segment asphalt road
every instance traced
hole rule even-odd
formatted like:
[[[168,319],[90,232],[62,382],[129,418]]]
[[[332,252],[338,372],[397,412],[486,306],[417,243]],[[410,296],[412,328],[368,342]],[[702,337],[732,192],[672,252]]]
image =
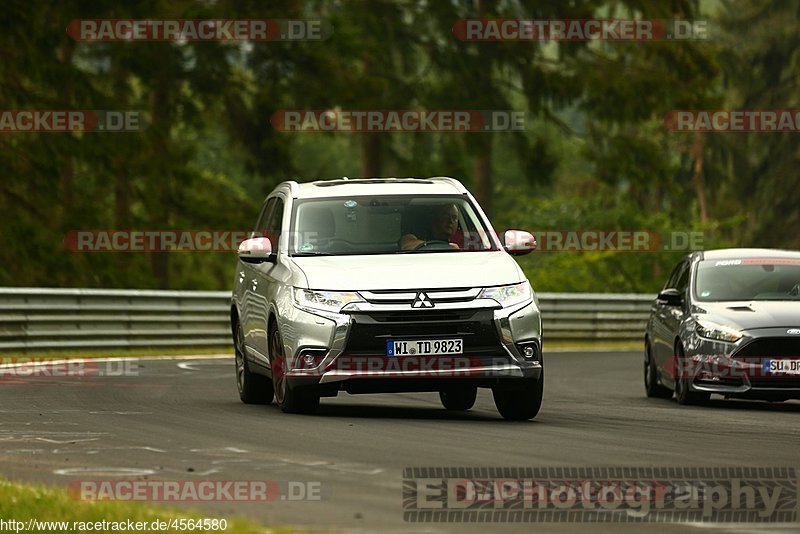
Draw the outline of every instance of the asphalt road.
[[[0,473],[10,479],[66,485],[70,481],[88,479],[189,479],[298,481],[319,483],[321,500],[297,502],[219,502],[188,505],[212,515],[245,515],[264,523],[353,531],[438,532],[473,531],[584,531],[587,524],[522,524],[404,523],[402,515],[402,469],[414,466],[568,467],[657,466],[798,466],[800,402],[778,404],[719,400],[706,407],[679,407],[672,401],[648,399],[643,394],[640,353],[547,353],[545,396],[542,410],[534,422],[506,422],[497,414],[489,390],[480,390],[475,408],[463,414],[442,410],[436,393],[348,396],[326,399],[315,416],[285,415],[274,406],[241,405],[235,389],[232,359],[141,360],[127,364],[126,376],[0,377]],[[643,525],[603,524],[592,529],[613,532],[754,531],[758,526],[651,524]],[[797,532],[796,528],[785,526],[779,530]]]

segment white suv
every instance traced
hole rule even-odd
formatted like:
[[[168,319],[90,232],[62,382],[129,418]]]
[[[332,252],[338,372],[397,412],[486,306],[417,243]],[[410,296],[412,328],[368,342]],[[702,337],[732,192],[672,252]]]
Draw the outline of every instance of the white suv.
[[[247,403],[276,403],[285,412],[313,412],[323,396],[336,396],[338,392],[359,393],[437,391],[446,410],[469,410],[476,400],[477,387],[491,387],[499,413],[507,419],[526,420],[535,417],[541,405],[544,378],[541,345],[541,320],[537,297],[512,255],[526,254],[537,246],[531,233],[511,229],[498,237],[472,195],[455,178],[421,178],[342,179],[305,183],[283,182],[267,197],[252,237],[241,244],[231,306],[231,323],[235,346],[237,383],[241,400]]]

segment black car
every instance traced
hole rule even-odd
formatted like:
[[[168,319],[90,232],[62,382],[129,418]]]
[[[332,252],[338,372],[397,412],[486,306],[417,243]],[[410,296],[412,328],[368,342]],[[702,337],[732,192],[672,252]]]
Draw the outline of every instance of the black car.
[[[648,397],[671,398],[675,394],[678,404],[699,404],[707,401],[713,392],[728,398],[749,398],[779,401],[800,397],[800,252],[768,249],[725,249],[693,253],[683,258],[673,270],[652,307],[645,334],[644,361],[644,381]]]

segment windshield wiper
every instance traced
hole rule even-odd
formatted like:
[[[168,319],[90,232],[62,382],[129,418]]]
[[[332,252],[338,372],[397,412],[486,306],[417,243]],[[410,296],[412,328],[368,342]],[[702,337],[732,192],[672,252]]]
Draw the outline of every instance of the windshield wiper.
[[[399,250],[393,253],[398,254],[405,254],[414,253],[421,254],[428,253],[451,252],[460,252],[463,250],[453,248],[445,249],[444,248],[440,249],[414,250]]]
[[[333,254],[324,252],[314,251],[306,251],[302,252],[296,252],[292,254],[292,257],[302,257],[323,256],[333,256]]]

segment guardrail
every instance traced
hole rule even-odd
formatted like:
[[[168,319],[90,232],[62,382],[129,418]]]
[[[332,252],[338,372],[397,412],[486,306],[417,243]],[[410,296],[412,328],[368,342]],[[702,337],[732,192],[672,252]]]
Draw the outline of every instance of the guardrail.
[[[19,350],[29,352],[37,350],[148,347],[157,348],[180,347],[229,347],[231,343],[229,320],[230,292],[220,291],[104,290],[94,289],[0,288],[0,351]],[[539,293],[545,340],[582,341],[600,340],[629,341],[642,339],[649,308],[654,296],[637,294]]]

